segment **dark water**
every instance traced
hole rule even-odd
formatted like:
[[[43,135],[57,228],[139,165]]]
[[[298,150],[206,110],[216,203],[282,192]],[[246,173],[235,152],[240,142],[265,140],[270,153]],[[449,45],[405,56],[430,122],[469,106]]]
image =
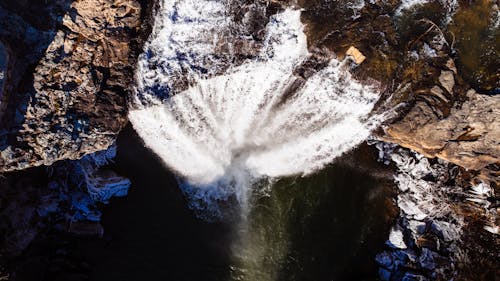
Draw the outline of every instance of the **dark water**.
[[[364,146],[314,176],[281,179],[274,183],[266,196],[256,197],[246,223],[225,222],[209,223],[200,220],[186,207],[187,203],[179,189],[174,175],[164,168],[156,157],[143,146],[140,139],[129,125],[118,139],[118,155],[115,168],[133,182],[130,193],[126,198],[113,200],[104,212],[103,224],[106,232],[104,239],[82,242],[81,247],[92,270],[92,280],[115,281],[138,280],[187,280],[191,281],[228,280],[252,280],[256,281],[275,280],[373,280],[376,276],[375,254],[382,248],[392,221],[391,186],[386,168],[378,165],[371,149]]]
[[[7,57],[5,48],[3,44],[1,42],[0,45],[0,71],[5,69]]]
[[[3,44],[1,42],[0,44],[0,96],[2,93],[2,89],[3,81],[5,78],[5,72],[7,65],[7,56],[5,48]]]

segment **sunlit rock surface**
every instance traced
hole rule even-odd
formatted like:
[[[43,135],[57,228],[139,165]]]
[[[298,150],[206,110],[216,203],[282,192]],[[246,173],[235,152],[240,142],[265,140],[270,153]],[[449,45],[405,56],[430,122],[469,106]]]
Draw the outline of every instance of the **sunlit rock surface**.
[[[467,93],[468,100],[459,108],[453,108],[447,117],[441,118],[435,115],[431,106],[424,102],[418,102],[408,114],[401,120],[387,129],[387,139],[424,154],[429,157],[438,157],[473,170],[479,170],[499,162],[500,150],[500,103],[500,95],[492,96],[480,95],[472,90]],[[435,91],[442,91],[440,87]]]
[[[1,114],[0,159],[0,171],[6,171],[50,164],[60,159],[77,159],[86,154],[105,149],[113,143],[117,134],[126,122],[126,97],[133,79],[133,71],[137,54],[140,49],[141,4],[134,0],[114,2],[99,0],[87,0],[83,1],[44,1],[29,3],[9,1],[0,3],[0,20],[2,24],[0,39],[12,52],[12,67],[8,71],[9,79],[4,89]]]

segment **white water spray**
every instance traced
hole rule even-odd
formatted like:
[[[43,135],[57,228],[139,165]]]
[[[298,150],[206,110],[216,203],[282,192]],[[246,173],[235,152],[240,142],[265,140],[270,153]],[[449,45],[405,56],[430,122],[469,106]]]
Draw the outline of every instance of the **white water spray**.
[[[245,210],[248,203],[248,189],[256,179],[310,174],[331,163],[333,159],[353,148],[366,139],[382,118],[370,114],[379,96],[373,88],[361,84],[352,78],[347,70],[347,63],[332,59],[325,68],[318,71],[306,80],[293,74],[294,69],[310,55],[300,19],[300,11],[290,8],[272,17],[266,27],[267,36],[256,58],[250,59],[239,65],[224,69],[221,74],[217,73],[219,65],[215,56],[215,37],[227,33],[227,28],[233,24],[224,18],[224,1],[174,1],[172,5],[162,7],[152,36],[140,61],[138,72],[138,103],[145,103],[129,113],[130,121],[147,146],[157,154],[167,166],[179,174],[183,180],[182,186],[192,199],[192,207],[199,207],[199,202],[226,200],[234,194]],[[183,74],[191,84],[186,90],[176,93],[173,81]],[[157,94],[168,96],[160,101]],[[180,52],[187,59],[179,60]],[[209,70],[200,72],[200,66]],[[179,24],[187,27],[177,28]]]

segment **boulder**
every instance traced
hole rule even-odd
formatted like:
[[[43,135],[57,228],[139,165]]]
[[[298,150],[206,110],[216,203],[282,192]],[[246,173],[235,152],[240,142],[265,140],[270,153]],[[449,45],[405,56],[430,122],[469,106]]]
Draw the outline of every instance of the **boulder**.
[[[350,56],[357,65],[358,63],[358,65],[364,62],[366,58],[356,47],[352,46],[346,51],[346,56]]]

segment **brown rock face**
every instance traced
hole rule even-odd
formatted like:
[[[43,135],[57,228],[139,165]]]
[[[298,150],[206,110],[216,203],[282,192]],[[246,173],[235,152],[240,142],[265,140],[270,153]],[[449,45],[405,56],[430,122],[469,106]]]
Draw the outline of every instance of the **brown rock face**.
[[[141,4],[134,0],[119,1],[107,0],[54,1],[46,3],[34,4],[12,1],[0,4],[0,21],[2,25],[0,32],[0,39],[7,47],[9,55],[8,70],[1,102],[0,171],[6,171],[41,165],[48,165],[60,159],[77,159],[86,154],[105,149],[114,141],[116,135],[126,123],[126,100],[133,77],[133,71],[137,54],[140,49]],[[47,22],[37,22],[32,16],[37,10],[47,16]],[[35,19],[45,18],[39,15]]]
[[[384,129],[382,136],[384,140],[396,143],[419,152],[430,158],[437,157],[471,170],[482,170],[487,174],[491,174],[487,178],[493,182],[498,175],[497,166],[500,162],[500,120],[500,97],[496,95],[482,95],[473,90],[463,79],[461,73],[457,71],[453,57],[453,36],[446,31],[446,26],[438,26],[432,21],[425,18],[418,21],[428,29],[410,41],[408,46],[412,47],[409,51],[409,55],[403,63],[403,75],[398,79],[401,84],[392,94],[393,101],[405,104],[406,109],[401,112],[398,119],[390,121]]]
[[[423,102],[418,102],[403,119],[387,128],[385,139],[412,149],[429,157],[438,157],[472,170],[478,170],[499,162],[500,148],[500,122],[498,118],[500,114],[500,96],[491,96],[478,95],[473,89],[467,93],[468,101],[463,104],[461,108],[453,108],[449,116],[441,119],[436,116],[431,106]]]

